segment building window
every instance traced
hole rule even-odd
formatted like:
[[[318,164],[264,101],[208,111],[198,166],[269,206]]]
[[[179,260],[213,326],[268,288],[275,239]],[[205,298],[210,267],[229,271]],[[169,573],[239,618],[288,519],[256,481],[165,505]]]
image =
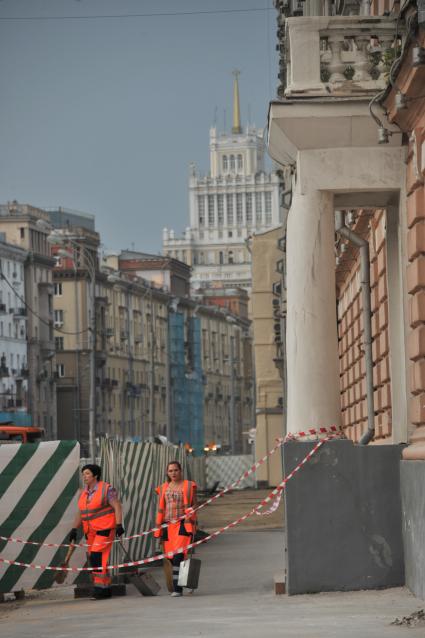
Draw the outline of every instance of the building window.
[[[227,197],[227,225],[229,226],[233,226],[234,221],[233,210],[233,194],[228,194]]]
[[[228,169],[228,160],[227,155],[223,155],[222,160],[222,165],[223,171],[227,171]]]
[[[65,368],[64,364],[57,364],[56,367],[57,376],[58,378],[62,378],[65,377]]]
[[[240,153],[237,157],[237,164],[238,170],[242,170],[243,168],[243,158],[241,154]]]
[[[214,226],[215,221],[214,208],[214,196],[212,195],[208,195],[208,224],[210,227]]]
[[[272,196],[271,192],[266,192],[265,195],[265,222],[268,227],[272,224]]]
[[[253,220],[252,213],[252,193],[246,193],[246,221],[247,225],[251,225]]]
[[[205,225],[205,200],[204,196],[198,196],[198,214],[199,226],[202,227]]]
[[[230,169],[231,171],[235,171],[235,157],[234,155],[230,155]]]
[[[228,238],[232,238],[233,237],[233,233],[232,231],[228,231]]]
[[[62,296],[63,292],[62,285],[62,283],[54,283],[54,295],[57,296]]]
[[[64,337],[55,337],[55,347],[56,351],[60,351],[64,349]]]
[[[54,323],[55,327],[59,327],[63,326],[63,310],[54,310]]]
[[[219,254],[219,264],[222,265],[224,264],[224,255],[222,251],[220,251]]]
[[[204,253],[201,251],[199,254],[199,264],[203,264],[204,262]]]
[[[218,226],[223,226],[224,222],[224,197],[221,193],[217,197],[217,212]]]
[[[20,238],[23,239],[24,239],[25,235],[25,229],[24,227],[20,227]]]
[[[236,221],[238,226],[241,226],[243,223],[243,204],[242,193],[237,193],[236,198]]]
[[[229,251],[228,254],[228,262],[229,264],[233,264],[234,262],[233,251]]]
[[[262,193],[255,193],[255,197],[256,217],[256,224],[261,226],[262,222]]]

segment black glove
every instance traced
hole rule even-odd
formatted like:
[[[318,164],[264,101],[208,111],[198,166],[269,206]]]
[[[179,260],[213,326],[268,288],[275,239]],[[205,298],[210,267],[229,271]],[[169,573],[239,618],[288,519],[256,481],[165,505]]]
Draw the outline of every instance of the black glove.
[[[72,528],[72,529],[69,535],[69,543],[75,543],[77,539],[77,528]]]
[[[117,524],[116,529],[116,537],[121,537],[124,533],[125,532],[124,528],[122,524]]]

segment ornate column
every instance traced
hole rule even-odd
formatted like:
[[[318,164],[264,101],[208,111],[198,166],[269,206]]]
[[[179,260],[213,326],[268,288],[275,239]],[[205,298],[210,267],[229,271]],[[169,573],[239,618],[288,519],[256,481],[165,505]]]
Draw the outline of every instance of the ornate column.
[[[313,191],[305,194],[295,193],[288,219],[287,232],[287,333],[288,403],[287,432],[295,432],[314,427],[340,425],[341,419],[335,285],[334,220],[333,195],[327,192]]]

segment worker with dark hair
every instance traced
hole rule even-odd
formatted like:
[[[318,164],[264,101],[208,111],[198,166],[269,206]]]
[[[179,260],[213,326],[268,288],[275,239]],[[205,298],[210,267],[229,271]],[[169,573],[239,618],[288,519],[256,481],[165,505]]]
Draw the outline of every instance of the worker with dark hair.
[[[166,482],[155,489],[159,497],[156,524],[158,529],[154,534],[155,538],[159,538],[163,541],[164,552],[173,552],[186,547],[192,542],[195,533],[196,515],[194,511],[196,504],[196,483],[183,479],[182,467],[178,461],[171,461],[167,467],[167,472]],[[183,593],[182,587],[178,586],[178,579],[180,563],[186,558],[187,551],[176,553],[171,560],[173,590],[171,596],[180,597]],[[159,528],[163,523],[167,523],[167,527]]]
[[[85,486],[81,491],[78,502],[79,510],[74,520],[74,524],[69,537],[69,543],[75,543],[77,536],[77,529],[82,525],[84,534],[87,541],[91,568],[96,568],[91,572],[94,588],[93,599],[111,598],[111,576],[107,568],[108,560],[115,535],[120,538],[124,533],[122,522],[122,507],[116,490],[109,484],[101,480],[101,468],[94,464],[87,464],[82,469],[82,475]]]

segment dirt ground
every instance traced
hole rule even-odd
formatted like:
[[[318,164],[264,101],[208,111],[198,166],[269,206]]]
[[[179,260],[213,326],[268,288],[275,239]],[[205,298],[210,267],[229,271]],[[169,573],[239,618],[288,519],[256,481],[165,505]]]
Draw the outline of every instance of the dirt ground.
[[[199,515],[199,525],[200,529],[210,532],[222,527],[240,517],[250,511],[263,499],[268,495],[271,490],[264,490],[247,489],[243,490],[236,490],[217,499],[211,504],[200,510]],[[245,521],[228,531],[231,532],[238,530],[243,531],[264,529],[265,530],[277,529],[283,527],[283,497],[276,511],[269,515],[260,516],[255,513]],[[273,501],[261,509],[266,512],[272,505]]]

